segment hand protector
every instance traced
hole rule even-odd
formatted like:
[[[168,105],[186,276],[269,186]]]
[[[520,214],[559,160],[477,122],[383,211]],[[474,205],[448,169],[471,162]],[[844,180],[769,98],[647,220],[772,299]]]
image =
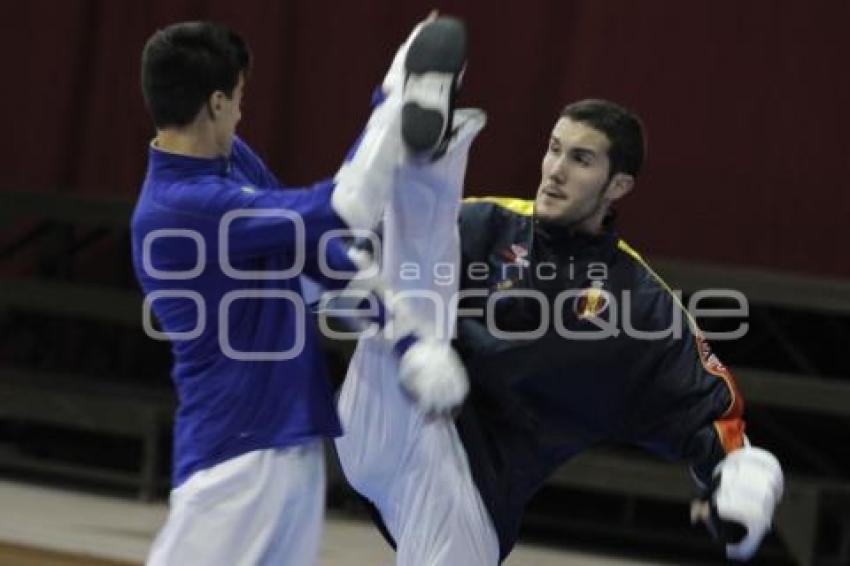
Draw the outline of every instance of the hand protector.
[[[703,517],[708,527],[716,537],[726,544],[726,557],[737,560],[748,560],[754,555],[766,533],[770,528],[775,508],[782,496],[784,488],[783,474],[778,460],[769,452],[760,448],[746,446],[732,452],[715,468],[708,498],[708,517]]]
[[[449,344],[433,339],[422,339],[417,341],[402,354],[399,363],[399,375],[402,388],[419,406],[427,414],[446,414],[461,404],[468,393],[469,385],[465,369],[457,355]]]

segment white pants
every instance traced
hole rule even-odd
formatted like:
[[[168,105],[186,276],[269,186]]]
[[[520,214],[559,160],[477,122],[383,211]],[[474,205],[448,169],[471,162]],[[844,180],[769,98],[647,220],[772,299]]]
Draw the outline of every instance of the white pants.
[[[343,470],[351,485],[375,504],[397,545],[397,564],[404,566],[490,566],[499,563],[498,539],[485,507],[472,479],[468,460],[452,420],[427,420],[403,394],[398,383],[396,358],[379,338],[360,340],[340,394],[338,407],[345,434],[335,442]],[[409,299],[407,306],[434,325],[443,317],[443,340],[451,339],[444,329],[453,327],[455,311],[451,298],[458,288],[459,242],[457,223],[463,181],[470,144],[485,123],[481,111],[458,111],[455,119],[461,130],[446,155],[435,163],[424,165],[403,165],[397,173],[392,199],[384,218],[383,274],[394,291],[425,291],[428,295]],[[433,274],[445,272],[452,265],[455,271],[453,283],[446,285]],[[417,266],[422,277],[414,279],[402,264]]]
[[[283,449],[269,449],[253,451],[195,473],[171,493],[169,516],[153,545],[146,564],[158,566],[232,566],[241,565],[308,566],[317,563],[324,509],[325,481],[324,458],[321,439]]]

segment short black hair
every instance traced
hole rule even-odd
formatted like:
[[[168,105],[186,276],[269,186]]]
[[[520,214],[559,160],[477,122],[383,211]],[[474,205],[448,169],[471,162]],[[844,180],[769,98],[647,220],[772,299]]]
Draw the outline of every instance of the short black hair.
[[[608,154],[610,163],[609,179],[615,174],[621,172],[637,177],[645,157],[645,141],[643,125],[638,116],[621,106],[609,101],[600,99],[586,99],[566,105],[561,113],[561,117],[585,124],[605,134],[611,143]]]
[[[218,90],[231,97],[241,74],[247,74],[251,64],[250,50],[244,40],[235,32],[220,24],[209,22],[181,22],[156,31],[147,41],[142,54],[141,75],[142,90],[147,108],[157,127],[178,127],[188,125],[213,93]]]

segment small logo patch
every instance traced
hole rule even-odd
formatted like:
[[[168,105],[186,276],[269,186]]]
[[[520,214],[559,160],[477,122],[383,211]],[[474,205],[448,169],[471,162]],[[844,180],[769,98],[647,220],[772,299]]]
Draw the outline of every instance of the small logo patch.
[[[593,287],[584,290],[576,297],[575,304],[575,310],[576,316],[580,319],[596,318],[607,310],[609,303],[605,291],[597,287]]]

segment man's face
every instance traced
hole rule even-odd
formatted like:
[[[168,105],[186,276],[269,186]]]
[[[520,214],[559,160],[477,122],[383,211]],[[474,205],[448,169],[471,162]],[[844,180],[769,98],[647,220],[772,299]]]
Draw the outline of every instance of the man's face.
[[[610,142],[605,134],[583,123],[562,116],[554,126],[542,164],[542,176],[535,202],[535,216],[543,220],[565,226],[581,227],[582,223],[598,216],[605,203],[603,198],[608,181],[609,169],[608,153]]]

